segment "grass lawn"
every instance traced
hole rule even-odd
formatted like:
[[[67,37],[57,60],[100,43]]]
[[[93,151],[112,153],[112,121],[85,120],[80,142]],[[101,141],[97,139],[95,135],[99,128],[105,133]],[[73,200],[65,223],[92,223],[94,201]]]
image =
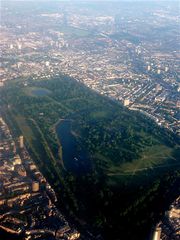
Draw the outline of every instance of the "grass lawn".
[[[171,156],[172,150],[172,149],[163,145],[154,145],[156,146],[146,148],[144,152],[142,153],[141,158],[138,159],[131,162],[129,162],[122,164],[119,166],[111,166],[108,170],[108,171],[107,175],[111,176],[116,175],[134,175],[139,172],[146,170],[151,169],[165,165],[171,160],[174,161],[173,157]]]
[[[19,115],[13,115],[13,116],[19,127],[22,132],[23,136],[25,136],[26,140],[27,138],[29,143],[31,142],[32,143],[35,139],[34,132],[33,134],[32,130],[27,123],[24,117],[23,117]]]
[[[59,31],[64,33],[66,35],[64,36],[69,35],[73,36],[72,35],[76,37],[85,37],[89,35],[90,33],[87,31],[86,30],[73,27],[69,26],[62,26],[64,27],[60,27]]]
[[[93,119],[98,119],[101,118],[99,119],[103,118],[101,119],[108,117],[109,117],[109,112],[107,111],[95,111],[91,113],[90,117]]]

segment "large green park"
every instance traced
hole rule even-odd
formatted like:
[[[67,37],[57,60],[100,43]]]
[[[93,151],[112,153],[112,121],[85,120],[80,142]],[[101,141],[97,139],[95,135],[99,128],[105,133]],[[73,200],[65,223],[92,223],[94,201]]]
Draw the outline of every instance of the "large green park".
[[[171,200],[176,197],[180,166],[178,161],[179,149],[179,144],[177,136],[165,129],[158,126],[150,119],[138,112],[131,111],[119,104],[89,89],[80,83],[66,76],[61,75],[55,78],[35,80],[31,79],[17,79],[8,83],[1,91],[1,105],[2,113],[15,136],[22,134],[25,138],[26,145],[32,157],[42,172],[57,192],[59,203],[72,220],[79,224],[82,233],[87,227],[96,235],[101,234],[106,239],[140,239],[146,239],[151,227],[161,217]],[[79,167],[73,168],[69,165],[73,159],[67,163],[64,157],[64,149],[56,129],[66,119],[71,121],[70,132],[76,142],[77,147],[76,152],[78,156],[84,150],[88,157],[81,160]],[[85,171],[79,171],[80,167],[85,165],[88,160],[88,166]],[[126,234],[127,238],[123,238]]]

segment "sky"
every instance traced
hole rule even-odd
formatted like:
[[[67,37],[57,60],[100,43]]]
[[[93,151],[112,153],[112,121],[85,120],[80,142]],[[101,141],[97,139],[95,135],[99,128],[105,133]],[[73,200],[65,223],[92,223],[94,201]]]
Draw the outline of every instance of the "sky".
[[[153,1],[154,2],[159,2],[166,1],[173,2],[171,1],[175,2],[179,2],[180,4],[180,0],[1,0],[4,2],[17,2],[15,1],[19,2],[20,1],[27,2],[31,1],[36,2],[42,2],[46,1],[47,2],[51,2],[56,1],[56,2],[60,1],[69,2],[69,1],[74,2],[76,1],[77,3],[77,1],[86,2],[103,1],[107,1],[112,2],[112,1],[121,2],[132,2],[130,1],[134,2],[138,1],[147,2],[147,1],[149,2]]]

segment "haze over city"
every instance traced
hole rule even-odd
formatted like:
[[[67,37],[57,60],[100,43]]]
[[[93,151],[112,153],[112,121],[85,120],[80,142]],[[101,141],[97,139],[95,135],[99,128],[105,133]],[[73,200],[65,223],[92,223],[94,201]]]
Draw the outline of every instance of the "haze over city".
[[[136,240],[179,240],[180,182],[179,142],[180,132],[180,60],[179,1],[120,1],[47,1],[5,0],[1,2],[0,45],[0,219],[0,235],[3,239],[36,240],[74,240],[117,240],[121,239]]]

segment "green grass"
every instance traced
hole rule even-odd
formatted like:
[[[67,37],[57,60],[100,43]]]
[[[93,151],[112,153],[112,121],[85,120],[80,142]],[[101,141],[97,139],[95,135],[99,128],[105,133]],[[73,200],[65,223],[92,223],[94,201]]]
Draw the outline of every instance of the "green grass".
[[[60,27],[59,31],[64,33],[66,37],[67,36],[80,37],[85,37],[89,35],[90,33],[87,31],[86,30],[73,27],[69,26],[62,26],[64,27]]]
[[[32,132],[32,128],[30,128],[26,121],[26,120],[23,116],[19,115],[13,115],[14,120],[16,121],[22,133],[25,137],[25,138],[29,140],[27,141],[31,143],[37,138],[34,135],[33,130]]]
[[[101,119],[108,117],[109,113],[110,112],[102,111],[95,111],[91,113],[90,117],[93,119],[98,119],[103,118]]]
[[[172,149],[164,145],[154,145],[156,146],[148,147],[147,147],[141,155],[141,158],[135,160],[131,162],[127,162],[122,164],[118,166],[113,165],[112,167],[108,169],[108,173],[106,173],[110,176],[119,175],[133,175],[137,174],[142,171],[146,171],[146,170],[155,168],[167,165],[169,162],[169,160],[171,160],[173,165],[173,161],[176,159],[173,159],[172,154]]]

